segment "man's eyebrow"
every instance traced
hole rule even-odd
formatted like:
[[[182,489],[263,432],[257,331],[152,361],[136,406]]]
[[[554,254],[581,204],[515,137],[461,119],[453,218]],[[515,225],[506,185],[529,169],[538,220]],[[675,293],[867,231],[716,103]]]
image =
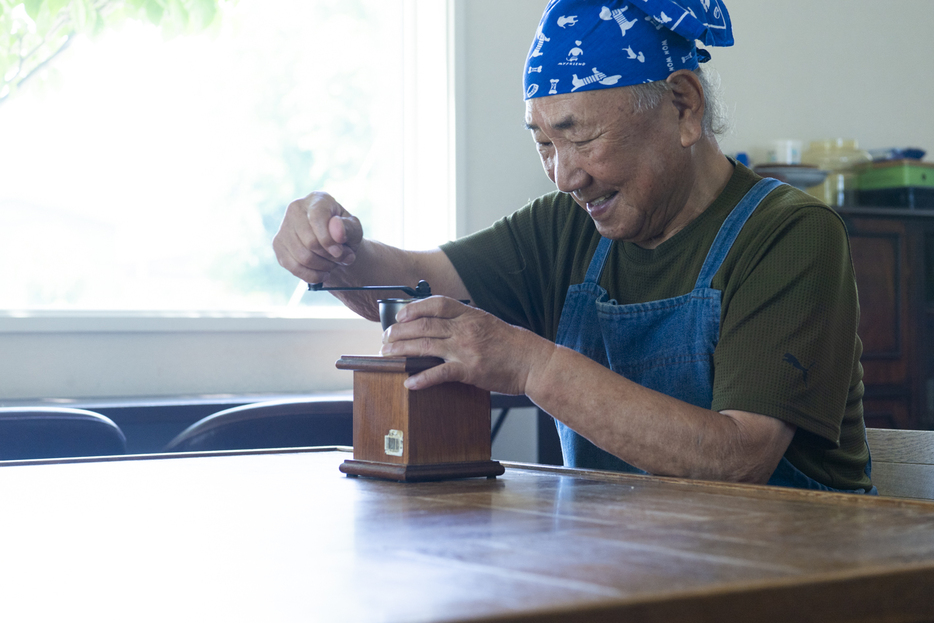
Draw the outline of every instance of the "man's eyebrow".
[[[567,130],[573,128],[577,124],[576,120],[571,114],[560,121],[552,125],[552,127],[557,130]]]
[[[557,130],[565,130],[573,128],[577,123],[576,119],[571,115],[552,125],[553,128]],[[536,125],[527,122],[524,124],[526,130],[535,131],[541,129]]]

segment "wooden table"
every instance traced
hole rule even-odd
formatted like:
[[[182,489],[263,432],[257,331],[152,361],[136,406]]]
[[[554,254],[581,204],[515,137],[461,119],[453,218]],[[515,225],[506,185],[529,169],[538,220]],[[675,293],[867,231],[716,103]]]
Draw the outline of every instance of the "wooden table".
[[[411,484],[346,477],[337,470],[347,452],[304,450],[1,465],[0,470],[0,621],[169,621],[718,621],[934,621],[934,504],[738,485],[727,485],[509,464],[502,478]]]

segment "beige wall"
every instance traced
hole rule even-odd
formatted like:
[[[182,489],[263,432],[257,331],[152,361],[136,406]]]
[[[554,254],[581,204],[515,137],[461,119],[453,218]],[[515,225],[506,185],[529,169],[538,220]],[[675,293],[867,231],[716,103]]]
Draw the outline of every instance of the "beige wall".
[[[725,0],[733,21],[736,46],[712,49],[712,66],[721,74],[723,101],[732,112],[733,131],[721,141],[725,152],[745,151],[762,160],[772,139],[795,138],[805,141],[828,137],[856,138],[862,147],[917,146],[934,153],[934,123],[931,112],[934,95],[934,71],[930,66],[934,50],[934,3],[930,0],[784,0],[775,3],[758,0]],[[457,0],[466,19],[459,33],[464,38],[459,61],[463,89],[458,98],[458,113],[466,116],[458,137],[461,176],[458,208],[467,210],[459,233],[477,230],[526,203],[527,199],[552,189],[540,166],[527,133],[522,127],[521,69],[545,0]]]
[[[761,155],[770,140],[777,138],[813,139],[839,137],[855,138],[865,148],[915,145],[934,153],[934,120],[930,117],[934,95],[934,69],[930,66],[934,51],[934,3],[929,0],[888,0],[883,3],[867,0],[784,0],[775,3],[758,0],[726,0],[734,22],[735,47],[715,51],[712,63],[721,73],[725,103],[735,107],[734,133],[723,141],[725,151],[747,150]]]
[[[529,134],[524,128],[524,104],[522,94],[522,71],[531,40],[546,2],[542,0],[458,0],[456,36],[461,38],[455,62],[459,91],[456,96],[457,134],[459,234],[469,233],[485,227],[498,218],[513,211],[530,200],[555,188],[544,174]]]

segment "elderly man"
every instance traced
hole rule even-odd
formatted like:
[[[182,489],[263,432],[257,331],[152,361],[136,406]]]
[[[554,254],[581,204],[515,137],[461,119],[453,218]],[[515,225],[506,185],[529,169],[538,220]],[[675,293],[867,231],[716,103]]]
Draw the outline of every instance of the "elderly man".
[[[566,465],[661,475],[873,493],[863,419],[857,296],[846,231],[838,215],[806,194],[756,174],[721,154],[712,127],[708,88],[698,64],[710,56],[694,44],[732,45],[730,18],[720,0],[647,0],[594,3],[578,0],[550,0],[533,41],[525,71],[526,120],[545,169],[558,191],[540,198],[490,228],[430,252],[406,252],[364,238],[360,223],[329,195],[313,193],[289,206],[274,245],[280,264],[305,281],[348,286],[428,279],[436,296],[406,306],[384,336],[383,355],[441,357],[445,363],[409,378],[406,384],[412,391],[453,380],[504,393],[523,393],[557,420]],[[377,319],[375,297],[347,292],[338,295],[365,318]]]

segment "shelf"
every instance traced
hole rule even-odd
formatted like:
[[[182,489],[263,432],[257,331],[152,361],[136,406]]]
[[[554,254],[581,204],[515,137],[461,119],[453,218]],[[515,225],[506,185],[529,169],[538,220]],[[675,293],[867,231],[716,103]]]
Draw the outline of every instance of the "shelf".
[[[924,208],[909,208],[887,207],[881,206],[877,207],[861,206],[832,206],[835,211],[844,216],[863,217],[861,216],[872,217],[905,218],[934,218],[934,209]]]

